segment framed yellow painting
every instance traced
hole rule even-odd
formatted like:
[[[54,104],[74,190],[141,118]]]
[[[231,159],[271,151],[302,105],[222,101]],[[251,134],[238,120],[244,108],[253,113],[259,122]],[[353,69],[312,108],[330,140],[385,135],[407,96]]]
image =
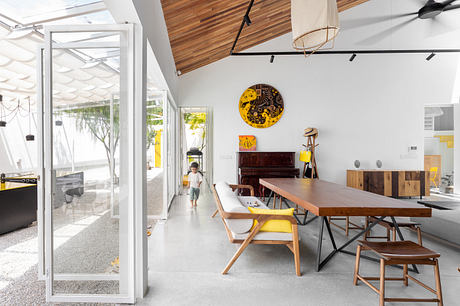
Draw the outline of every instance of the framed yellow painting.
[[[239,151],[256,151],[256,137],[252,135],[240,135],[239,138]]]

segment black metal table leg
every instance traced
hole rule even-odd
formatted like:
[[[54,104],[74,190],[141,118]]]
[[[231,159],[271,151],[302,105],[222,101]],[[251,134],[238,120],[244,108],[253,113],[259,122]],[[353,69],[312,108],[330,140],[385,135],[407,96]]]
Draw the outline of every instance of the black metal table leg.
[[[304,218],[302,223],[296,214],[293,214],[293,215],[296,220],[299,226],[300,225],[306,225],[315,220],[318,216],[316,216],[313,218],[307,221],[308,210],[305,210],[305,213]],[[281,206],[284,202],[284,205],[288,207],[288,208],[292,208],[284,198],[280,196]]]
[[[274,191],[271,191],[269,196],[267,200],[266,206],[269,207],[270,201],[274,194]]]
[[[366,228],[354,236],[344,244],[338,248],[336,246],[331,229],[330,230],[330,225],[327,220],[327,217],[321,216],[320,233],[318,242],[317,265],[317,272],[335,255],[339,252],[350,254],[354,253],[344,250],[345,246],[346,247],[356,240],[362,235],[367,232],[374,227],[377,223],[385,218],[385,216],[380,217]],[[324,227],[324,223],[326,223],[331,240],[334,250],[321,262],[321,252],[322,236],[322,232]],[[362,257],[365,258],[367,257]]]
[[[337,251],[337,247],[333,236],[329,222],[326,216],[324,219],[324,221],[325,223],[331,240],[334,250]]]
[[[319,230],[318,238],[317,253],[317,260],[316,258],[317,266],[317,271],[318,273],[321,268],[321,256],[322,240],[324,225],[324,218],[326,217],[320,217]]]
[[[289,204],[285,201],[283,197],[280,196],[280,207],[282,207],[283,201],[285,205],[289,208],[291,208]],[[300,221],[296,214],[293,214],[294,217],[299,225],[303,225]]]
[[[304,208],[304,214],[305,212],[304,217],[303,224],[306,224],[306,222],[308,215],[308,210],[305,210]]]

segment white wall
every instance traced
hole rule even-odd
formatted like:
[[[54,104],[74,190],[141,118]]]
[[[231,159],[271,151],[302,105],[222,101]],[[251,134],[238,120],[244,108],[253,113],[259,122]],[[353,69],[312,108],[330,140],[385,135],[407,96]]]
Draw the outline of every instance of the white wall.
[[[451,101],[453,84],[458,60],[457,55],[438,55],[430,61],[425,60],[426,54],[414,55],[376,55],[358,56],[350,63],[347,55],[325,56],[318,55],[305,58],[300,56],[276,57],[274,63],[270,65],[268,57],[233,57],[224,59],[179,77],[180,95],[180,104],[186,106],[212,106],[214,116],[214,163],[215,181],[225,180],[231,182],[236,182],[236,166],[235,153],[238,149],[238,134],[252,134],[257,137],[258,151],[300,151],[305,140],[302,134],[304,128],[311,126],[319,128],[319,145],[318,154],[320,178],[345,184],[345,170],[352,167],[354,159],[360,159],[363,168],[375,168],[375,160],[381,159],[385,169],[423,169],[423,132],[424,104],[447,103]],[[417,6],[399,1],[374,0],[341,14],[344,27],[348,25],[349,30],[344,30],[336,43],[336,49],[452,47],[460,47],[459,32],[430,27],[419,20],[377,42],[376,33],[381,33],[398,22],[389,21],[363,27],[359,26],[370,17],[417,10]],[[244,123],[238,113],[238,99],[246,88],[257,83],[270,84],[279,90],[283,97],[285,105],[285,113],[278,123],[267,129],[255,129]],[[265,51],[290,50],[290,33],[252,49]],[[417,155],[408,155],[408,148],[411,144],[419,147]],[[449,15],[445,22],[453,22]],[[460,24],[457,20],[456,30],[460,28]]]

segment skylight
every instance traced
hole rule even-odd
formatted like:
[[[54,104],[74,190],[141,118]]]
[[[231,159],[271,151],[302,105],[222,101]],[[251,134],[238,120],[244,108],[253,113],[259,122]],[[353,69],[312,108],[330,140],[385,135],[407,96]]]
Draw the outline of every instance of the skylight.
[[[90,4],[98,3],[103,1],[91,0],[39,0],[41,1],[33,0],[1,0],[0,5],[1,13],[23,24],[27,23],[27,20],[35,19],[39,21],[41,17],[49,16],[51,14],[58,14],[70,9]]]

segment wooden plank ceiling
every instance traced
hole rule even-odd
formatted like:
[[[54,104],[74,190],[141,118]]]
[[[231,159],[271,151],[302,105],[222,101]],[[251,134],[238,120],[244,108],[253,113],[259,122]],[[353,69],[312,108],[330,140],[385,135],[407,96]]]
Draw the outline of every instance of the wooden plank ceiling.
[[[244,15],[249,4],[249,0],[161,0],[173,54],[177,70],[183,74],[228,56]],[[249,16],[252,22],[251,26],[245,26],[238,41],[235,51],[237,52],[254,46],[284,34],[291,32],[290,15],[290,0],[255,0]],[[369,0],[337,0],[339,11],[343,11]]]

